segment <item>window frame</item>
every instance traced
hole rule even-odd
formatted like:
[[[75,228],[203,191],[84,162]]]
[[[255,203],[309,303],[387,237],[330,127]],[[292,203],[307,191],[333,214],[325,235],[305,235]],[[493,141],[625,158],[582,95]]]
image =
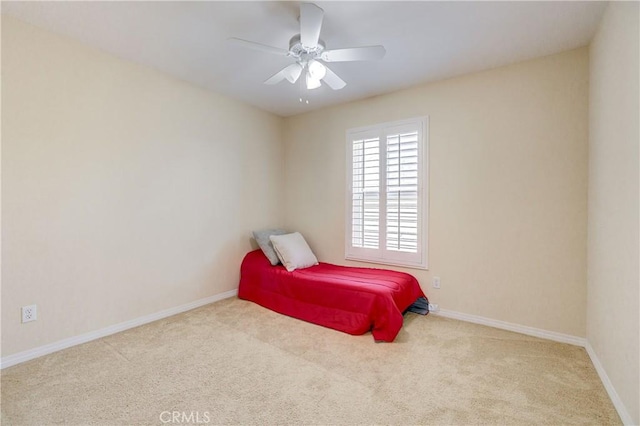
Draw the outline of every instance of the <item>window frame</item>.
[[[349,129],[346,132],[346,179],[345,232],[345,259],[355,261],[420,269],[428,269],[428,230],[429,205],[429,116],[418,117]],[[399,252],[386,249],[387,207],[386,201],[387,193],[387,137],[391,129],[408,128],[418,131],[418,215],[417,219],[418,235],[418,253]],[[372,135],[378,137],[380,142],[379,149],[380,160],[379,167],[379,245],[378,249],[372,249],[352,246],[353,210],[353,141]]]

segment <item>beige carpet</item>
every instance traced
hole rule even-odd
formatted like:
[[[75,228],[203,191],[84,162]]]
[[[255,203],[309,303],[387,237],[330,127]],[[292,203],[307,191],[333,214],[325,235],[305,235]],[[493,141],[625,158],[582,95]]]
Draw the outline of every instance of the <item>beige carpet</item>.
[[[352,336],[296,320],[234,298],[5,369],[2,373],[2,425],[97,424],[174,424],[173,420],[207,424],[541,424],[621,424],[618,417],[584,349],[481,326],[433,316],[408,315],[395,343],[374,343],[371,335]]]

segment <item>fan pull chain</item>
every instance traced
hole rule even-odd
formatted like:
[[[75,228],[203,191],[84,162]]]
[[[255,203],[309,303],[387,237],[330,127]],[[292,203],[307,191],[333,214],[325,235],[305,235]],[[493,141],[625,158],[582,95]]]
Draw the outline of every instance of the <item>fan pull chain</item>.
[[[309,104],[309,99],[303,94],[303,90],[307,88],[303,84],[304,80],[303,78],[299,78],[299,83],[300,81],[299,88],[299,102],[302,103]],[[304,67],[303,69],[303,74],[304,72]]]

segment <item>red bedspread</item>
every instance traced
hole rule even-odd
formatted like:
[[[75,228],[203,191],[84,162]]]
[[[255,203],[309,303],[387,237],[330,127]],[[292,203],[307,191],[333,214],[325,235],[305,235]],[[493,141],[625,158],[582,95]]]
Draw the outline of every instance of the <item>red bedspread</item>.
[[[324,263],[304,269],[288,272],[282,265],[272,266],[260,249],[247,254],[242,262],[240,283],[238,293],[239,298],[249,300],[280,313],[351,334],[358,335],[371,331],[375,340],[392,342],[402,327],[403,319],[402,313],[419,297],[424,295],[416,279],[411,274],[381,269],[348,267]]]

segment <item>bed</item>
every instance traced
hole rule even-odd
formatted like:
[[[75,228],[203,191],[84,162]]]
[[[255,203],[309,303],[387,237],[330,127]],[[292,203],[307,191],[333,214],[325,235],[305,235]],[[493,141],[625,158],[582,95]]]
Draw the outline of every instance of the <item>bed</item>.
[[[392,342],[402,327],[403,321],[403,312],[424,295],[416,279],[410,274],[389,270],[340,266],[321,262],[314,266],[289,272],[281,265],[273,266],[260,249],[247,253],[242,263],[238,297],[258,304],[279,313],[354,335],[360,335],[370,331],[376,341]]]

